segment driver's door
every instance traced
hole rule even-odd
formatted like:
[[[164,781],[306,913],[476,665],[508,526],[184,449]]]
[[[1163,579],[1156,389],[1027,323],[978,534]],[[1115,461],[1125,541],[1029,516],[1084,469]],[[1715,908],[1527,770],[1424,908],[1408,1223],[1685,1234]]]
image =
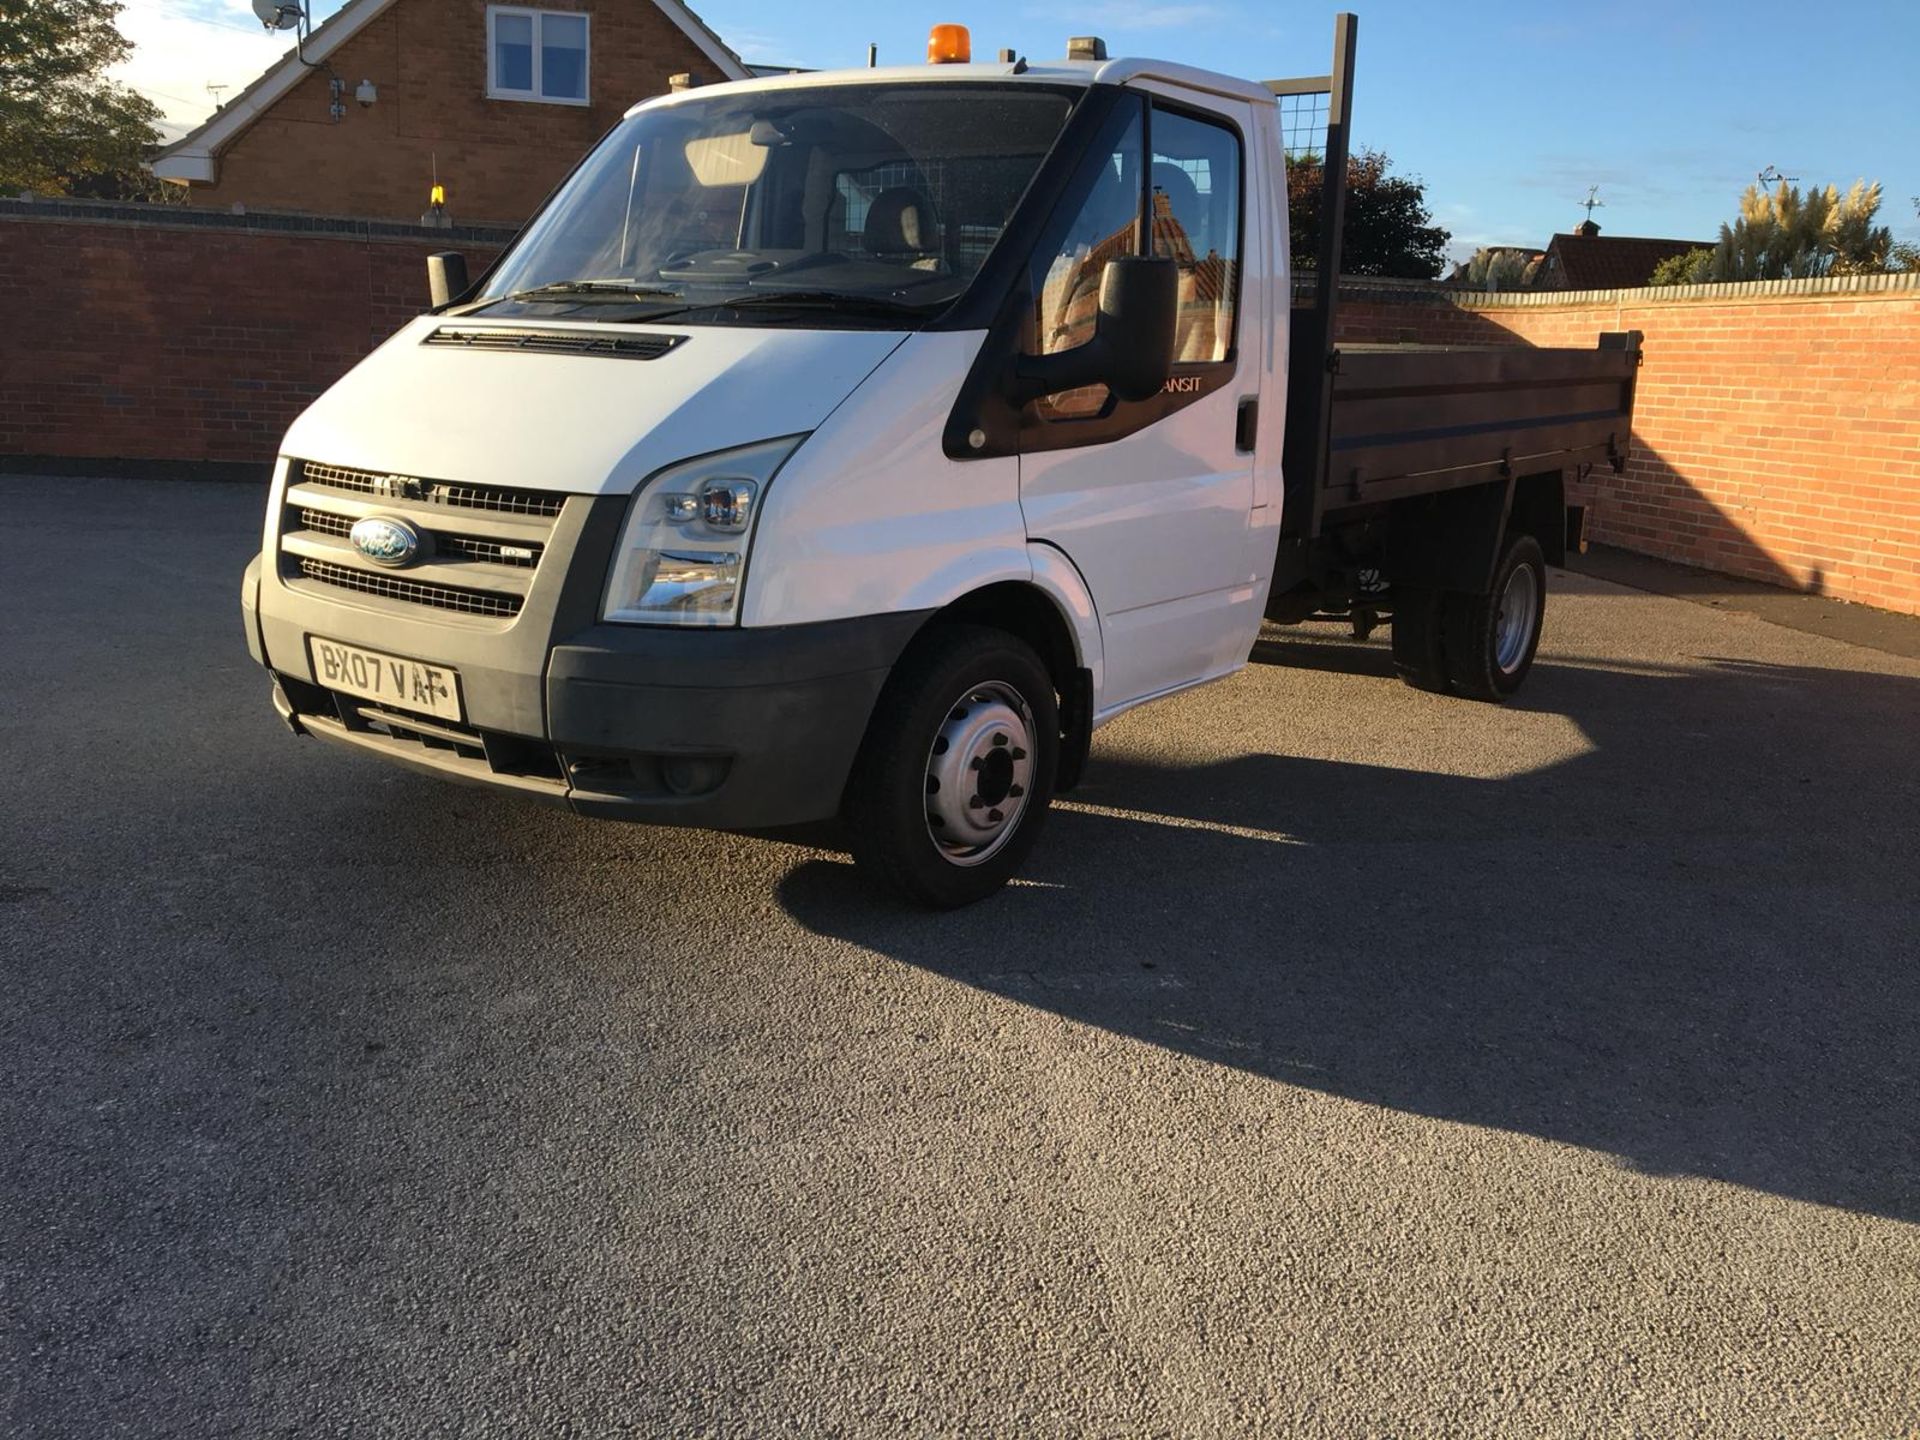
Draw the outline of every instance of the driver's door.
[[[1179,308],[1172,379],[1147,402],[1119,403],[1100,385],[1030,403],[1021,419],[1021,497],[1029,537],[1063,550],[1084,576],[1099,613],[1106,670],[1097,708],[1105,711],[1232,670],[1243,663],[1257,628],[1260,602],[1247,539],[1253,502],[1252,416],[1240,412],[1259,398],[1262,337],[1257,310],[1238,303],[1249,248],[1259,245],[1259,227],[1246,219],[1244,139],[1253,126],[1249,107],[1228,102],[1206,113],[1156,98],[1133,96],[1108,125],[1088,160],[1090,174],[1072,188],[1032,265],[1033,322],[1025,341],[1030,352],[1055,353],[1090,340],[1104,262],[1118,255],[1145,253],[1172,257],[1179,271]]]

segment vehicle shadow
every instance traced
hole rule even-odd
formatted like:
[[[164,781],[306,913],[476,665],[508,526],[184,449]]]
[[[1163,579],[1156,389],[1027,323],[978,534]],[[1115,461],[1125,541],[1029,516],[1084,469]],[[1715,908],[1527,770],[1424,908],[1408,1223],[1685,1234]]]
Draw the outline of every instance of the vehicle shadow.
[[[808,928],[1070,1018],[1216,1062],[1360,1101],[1609,1152],[1645,1172],[1705,1177],[1858,1211],[1920,1221],[1916,1017],[1920,1012],[1920,906],[1912,871],[1920,788],[1911,746],[1920,682],[1895,676],[1705,660],[1700,668],[1602,668],[1542,660],[1517,708],[1555,711],[1576,721],[1594,748],[1549,769],[1494,780],[1268,754],[1186,769],[1096,757],[1087,784],[1051,820],[1023,883],[989,904],[938,917],[881,907],[847,865],[814,858],[786,876],[782,902]],[[1387,672],[1384,647],[1268,640],[1367,675]]]

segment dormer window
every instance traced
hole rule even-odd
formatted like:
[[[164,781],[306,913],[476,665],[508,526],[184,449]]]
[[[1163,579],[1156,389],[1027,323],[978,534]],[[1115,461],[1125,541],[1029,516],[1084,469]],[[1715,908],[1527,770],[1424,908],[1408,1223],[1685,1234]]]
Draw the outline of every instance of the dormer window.
[[[585,13],[489,6],[487,12],[489,59],[488,98],[586,106],[588,102],[589,18]]]

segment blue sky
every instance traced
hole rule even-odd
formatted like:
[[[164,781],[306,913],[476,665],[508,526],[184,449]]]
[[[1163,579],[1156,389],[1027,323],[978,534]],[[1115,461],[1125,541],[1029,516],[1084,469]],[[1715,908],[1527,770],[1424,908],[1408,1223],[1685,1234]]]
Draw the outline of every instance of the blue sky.
[[[1905,239],[1920,240],[1912,197],[1920,193],[1920,2],[1860,0],[1820,8],[1777,0],[1594,0],[1578,4],[1539,0],[1352,0],[1360,20],[1354,135],[1357,142],[1387,150],[1398,170],[1423,176],[1434,215],[1454,233],[1457,254],[1484,243],[1538,244],[1579,221],[1588,186],[1598,184],[1605,207],[1594,216],[1608,233],[1709,239],[1735,211],[1739,192],[1767,165],[1812,183],[1881,179],[1887,190],[1880,218]],[[1062,55],[1068,34],[1100,33],[1115,53],[1149,54],[1258,78],[1326,69],[1333,5],[1229,0],[969,0],[926,7],[864,3],[801,4],[790,0],[697,0],[696,9],[747,59],[821,67],[862,63],[870,40],[889,63],[921,58],[928,24],[947,19],[970,25],[978,54],[1007,44],[1034,58]],[[263,35],[244,0],[128,0],[121,24],[140,49],[124,74],[185,124],[205,116],[209,82],[238,89],[281,54],[285,37]],[[317,0],[321,17],[339,6]]]

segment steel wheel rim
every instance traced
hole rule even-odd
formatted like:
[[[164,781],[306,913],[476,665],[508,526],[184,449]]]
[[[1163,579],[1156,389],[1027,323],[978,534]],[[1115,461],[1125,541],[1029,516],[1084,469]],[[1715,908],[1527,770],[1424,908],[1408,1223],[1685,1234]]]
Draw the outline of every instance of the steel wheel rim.
[[[1523,564],[1513,569],[1500,598],[1494,632],[1495,661],[1502,673],[1511,674],[1518,669],[1525,657],[1531,640],[1538,608],[1539,580],[1532,566]]]
[[[1033,713],[1016,687],[995,680],[972,686],[951,704],[930,747],[925,770],[926,821],[929,838],[944,860],[966,868],[983,863],[1004,847],[1018,829],[1030,796],[1034,771]]]

